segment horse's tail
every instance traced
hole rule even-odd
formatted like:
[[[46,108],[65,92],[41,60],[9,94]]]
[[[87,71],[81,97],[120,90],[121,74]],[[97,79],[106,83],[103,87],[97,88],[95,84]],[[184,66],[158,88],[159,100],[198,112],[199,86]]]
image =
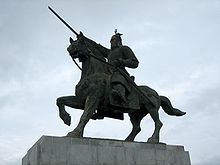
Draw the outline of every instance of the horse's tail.
[[[160,96],[161,104],[162,109],[169,115],[174,116],[182,116],[186,114],[186,112],[183,112],[178,109],[174,108],[173,107],[170,101],[167,97],[164,96]]]

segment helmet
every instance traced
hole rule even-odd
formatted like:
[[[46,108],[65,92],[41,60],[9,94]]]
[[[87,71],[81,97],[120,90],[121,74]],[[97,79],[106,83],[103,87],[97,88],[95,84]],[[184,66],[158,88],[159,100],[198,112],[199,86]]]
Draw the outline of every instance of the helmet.
[[[116,45],[121,46],[122,45],[122,41],[121,36],[122,34],[117,32],[117,28],[115,31],[115,34],[111,37],[111,41],[109,42],[112,42],[112,40],[117,40],[115,41],[119,44]]]

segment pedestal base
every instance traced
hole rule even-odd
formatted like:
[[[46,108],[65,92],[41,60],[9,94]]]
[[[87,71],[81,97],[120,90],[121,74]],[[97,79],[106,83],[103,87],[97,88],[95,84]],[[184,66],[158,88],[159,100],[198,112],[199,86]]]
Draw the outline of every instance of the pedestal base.
[[[184,146],[177,146],[162,144],[152,144],[140,142],[128,142],[116,140],[85,138],[80,139],[78,138],[60,137],[42,136],[27,153],[22,160],[22,165],[191,165],[188,151],[184,151]]]

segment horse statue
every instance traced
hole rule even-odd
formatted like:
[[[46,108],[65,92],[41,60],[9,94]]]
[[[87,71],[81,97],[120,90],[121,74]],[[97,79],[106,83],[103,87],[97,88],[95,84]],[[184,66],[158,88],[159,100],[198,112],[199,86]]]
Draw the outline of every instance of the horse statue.
[[[178,109],[174,108],[168,98],[164,96],[159,96],[156,91],[147,86],[136,86],[141,93],[142,94],[138,94],[139,104],[140,109],[134,109],[119,107],[115,107],[111,105],[108,100],[109,98],[109,83],[111,76],[109,72],[109,67],[114,67],[109,65],[101,52],[89,43],[84,36],[78,36],[77,40],[70,39],[70,45],[67,49],[72,59],[78,59],[82,64],[81,78],[75,89],[75,96],[65,96],[57,98],[57,105],[59,109],[59,115],[66,125],[71,125],[71,119],[70,115],[66,112],[65,107],[66,106],[73,108],[80,109],[84,110],[79,122],[75,129],[67,134],[67,136],[72,137],[76,137],[80,138],[83,137],[84,129],[86,125],[90,119],[102,119],[105,117],[110,117],[118,119],[123,119],[123,114],[128,113],[131,122],[133,127],[131,132],[125,140],[128,141],[133,141],[138,133],[141,131],[140,124],[141,120],[149,113],[155,124],[154,131],[152,135],[147,142],[152,143],[159,143],[159,138],[160,130],[163,124],[160,120],[158,111],[160,107],[169,115],[174,116],[182,116],[186,114]]]

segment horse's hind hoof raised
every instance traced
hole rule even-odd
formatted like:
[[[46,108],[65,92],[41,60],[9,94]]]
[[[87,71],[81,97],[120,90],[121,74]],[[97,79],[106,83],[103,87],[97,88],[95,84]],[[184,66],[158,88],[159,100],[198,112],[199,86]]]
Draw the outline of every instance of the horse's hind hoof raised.
[[[71,124],[71,116],[67,113],[62,113],[61,112],[60,117],[66,125],[70,126]]]

